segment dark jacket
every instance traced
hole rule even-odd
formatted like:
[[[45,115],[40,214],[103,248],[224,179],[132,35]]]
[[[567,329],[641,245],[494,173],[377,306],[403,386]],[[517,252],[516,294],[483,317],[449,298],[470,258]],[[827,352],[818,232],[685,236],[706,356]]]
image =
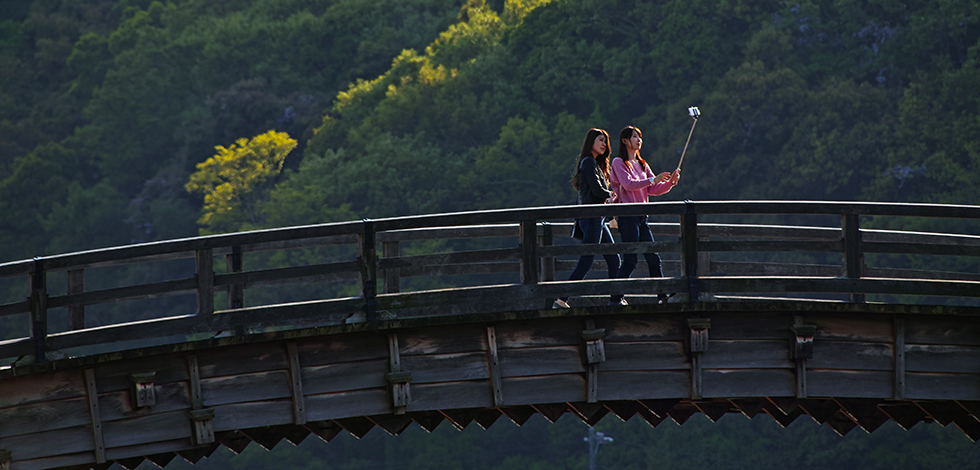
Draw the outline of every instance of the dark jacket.
[[[602,204],[613,194],[609,189],[608,182],[598,166],[594,157],[589,156],[581,160],[578,177],[578,185],[579,191],[578,204]]]

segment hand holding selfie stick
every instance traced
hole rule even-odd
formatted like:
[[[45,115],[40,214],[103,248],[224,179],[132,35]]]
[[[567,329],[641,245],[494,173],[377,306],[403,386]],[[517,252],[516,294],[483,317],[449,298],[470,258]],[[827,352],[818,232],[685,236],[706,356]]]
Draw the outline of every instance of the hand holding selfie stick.
[[[696,127],[697,120],[700,115],[699,107],[688,107],[689,114],[694,120],[693,124],[686,143],[684,148],[679,162],[677,166],[677,170],[679,170],[683,161],[686,150],[690,141],[695,125]]]

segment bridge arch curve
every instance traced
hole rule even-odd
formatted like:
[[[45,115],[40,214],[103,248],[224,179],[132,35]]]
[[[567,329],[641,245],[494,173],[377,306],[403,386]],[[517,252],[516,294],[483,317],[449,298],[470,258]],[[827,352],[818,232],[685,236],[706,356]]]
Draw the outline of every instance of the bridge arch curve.
[[[195,462],[222,445],[239,451],[252,440],[268,448],[283,438],[295,442],[314,434],[328,440],[342,431],[361,436],[376,426],[395,434],[414,424],[430,430],[442,423],[488,426],[504,418],[521,424],[536,412],[551,420],[569,412],[591,424],[611,414],[625,419],[637,416],[654,426],[667,419],[682,423],[698,412],[714,420],[727,413],[767,414],[784,426],[805,414],[843,434],[859,427],[869,432],[891,419],[906,429],[924,420],[956,425],[971,439],[980,439],[980,312],[968,303],[980,293],[980,282],[968,273],[928,272],[866,266],[862,254],[888,252],[967,256],[980,255],[980,236],[862,230],[854,219],[867,214],[934,215],[963,218],[980,217],[980,208],[957,206],[904,207],[863,203],[748,203],[636,204],[613,211],[681,215],[679,222],[656,227],[677,240],[614,246],[615,250],[677,250],[681,275],[660,279],[553,282],[566,257],[610,248],[554,243],[554,232],[566,226],[541,220],[584,215],[593,208],[545,208],[428,216],[260,231],[92,251],[0,265],[0,276],[30,276],[30,300],[0,306],[0,315],[29,314],[33,335],[0,342],[0,356],[21,358],[0,371],[0,459],[15,469],[102,468],[113,461],[131,469],[145,460],[164,465],[178,455]],[[48,331],[46,309],[82,307],[101,302],[187,292],[197,297],[198,313],[108,326]],[[184,279],[50,295],[44,277],[54,271],[78,272],[103,266],[156,261],[168,257],[196,258],[195,275]],[[360,296],[270,305],[236,306],[241,290],[269,281],[349,278],[352,272],[362,287]],[[234,269],[234,257],[246,252],[325,243],[354,243],[357,248],[354,260],[246,271]],[[838,215],[841,227],[814,227],[705,224],[694,217],[700,213],[763,213],[789,211]],[[704,262],[705,251],[837,251],[843,260],[838,266]],[[518,240],[517,247],[403,256],[390,243],[433,237],[500,236]],[[483,284],[461,288],[400,292],[398,276],[513,272],[518,282]],[[867,302],[865,295],[921,294],[964,299],[963,305]],[[569,293],[584,294],[571,310],[542,309],[548,299]],[[609,307],[597,300],[617,288],[631,296],[633,305]],[[835,293],[841,298],[780,298],[760,293]],[[215,289],[226,289],[230,309],[215,309]],[[682,292],[667,305],[656,304],[654,292]],[[215,256],[229,256],[227,272],[214,270]],[[120,340],[165,342],[149,347]]]

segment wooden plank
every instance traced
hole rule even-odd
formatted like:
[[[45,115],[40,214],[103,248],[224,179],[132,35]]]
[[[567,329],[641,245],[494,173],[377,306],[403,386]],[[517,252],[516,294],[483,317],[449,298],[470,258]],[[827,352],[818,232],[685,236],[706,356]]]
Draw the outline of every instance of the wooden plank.
[[[487,362],[491,378],[490,383],[493,399],[493,403],[495,407],[499,407],[505,404],[503,392],[502,377],[498,351],[498,340],[495,325],[487,326]]]
[[[297,345],[303,367],[309,367],[332,364],[379,359],[388,359],[387,341],[385,337],[377,334],[349,334],[341,336],[328,336],[316,341],[303,342]],[[304,370],[304,374],[308,371]]]
[[[178,439],[174,440],[153,442],[130,446],[107,449],[107,460],[113,460],[146,456],[148,460],[161,462],[156,456],[171,454],[176,451],[181,451],[188,448],[188,443],[186,439]],[[156,466],[160,463],[154,463]]]
[[[387,386],[384,377],[388,371],[388,357],[377,359],[306,367],[302,369],[304,380],[304,391],[306,395],[321,394],[383,387]]]
[[[108,448],[145,444],[152,442],[180,439],[186,439],[191,437],[191,427],[189,418],[186,410],[178,410],[163,413],[159,413],[108,422],[104,424],[105,443]]]
[[[554,347],[514,349],[502,349],[498,350],[502,378],[573,373],[585,373],[585,371],[578,346],[558,346]]]
[[[211,315],[214,311],[214,280],[213,257],[211,248],[210,249],[198,250],[196,256],[196,284],[198,301],[197,302],[197,313],[201,315]]]
[[[391,403],[389,395],[385,388],[370,389],[328,394],[307,395],[306,399],[307,409],[307,420],[312,421],[387,414],[391,414]]]
[[[130,375],[134,373],[155,372],[154,381],[156,387],[174,383],[186,383],[189,379],[186,360],[184,356],[177,354],[167,354],[165,355],[149,355],[129,360],[115,361],[109,361],[102,363],[96,371],[96,378],[103,393],[123,391],[128,391],[131,385]]]
[[[808,360],[808,367],[814,368],[856,370],[894,371],[894,352],[893,345],[886,343],[867,343],[818,340],[813,342],[813,357]]]
[[[32,433],[37,433],[66,428],[91,425],[91,416],[87,397],[69,399],[11,407],[0,411],[0,439]]]
[[[980,236],[961,234],[884,230],[862,229],[862,236],[864,241],[874,243],[905,243],[927,245],[942,245],[965,246],[980,247]]]
[[[495,326],[498,348],[502,350],[556,346],[578,346],[581,341],[581,325],[576,321],[551,321],[547,322],[504,322]]]
[[[397,269],[386,269],[381,266],[386,259],[397,258],[400,256],[400,247],[398,241],[385,241],[382,245],[382,251],[383,257],[379,262],[379,267],[382,271],[382,276],[384,284],[383,293],[396,293],[400,292],[400,271]]]
[[[932,317],[906,316],[906,345],[917,344],[975,346],[980,346],[980,321],[974,318],[954,317]]]
[[[831,315],[807,316],[807,321],[817,324],[817,330],[815,334],[815,343],[825,341],[852,341],[874,343],[888,343],[892,342],[893,329],[891,319],[883,315],[864,314],[859,316],[858,315]]]
[[[586,394],[587,384],[583,375],[579,374],[563,374],[540,377],[502,377],[502,386],[506,393],[506,402],[508,406],[531,404],[573,402],[585,402],[587,398]]]
[[[306,424],[305,409],[305,402],[304,398],[302,370],[300,365],[297,346],[295,342],[289,342],[287,345],[287,354],[289,358],[289,374],[293,400],[294,410],[294,424],[301,425]]]
[[[10,407],[75,398],[88,398],[84,377],[80,376],[77,370],[71,371],[59,371],[50,373],[18,377],[14,379],[6,379],[0,382],[3,393],[0,393],[0,410]]]
[[[687,398],[690,394],[690,370],[674,371],[608,371],[602,368],[602,380],[599,386],[598,397],[600,401],[617,400],[657,399],[672,398]]]
[[[980,373],[980,346],[940,345],[908,345],[906,349],[905,362],[906,370],[910,372],[963,373]]]
[[[97,463],[106,463],[104,434],[99,407],[99,403],[97,387],[95,376],[93,369],[87,367],[84,372],[88,402],[91,420],[90,424],[94,438],[94,448],[95,458]]]
[[[437,227],[398,230],[379,232],[377,236],[379,242],[408,241],[443,239],[493,238],[502,237],[519,237],[519,223],[510,223],[508,224],[480,225]]]
[[[44,432],[0,438],[0,448],[14,450],[14,458],[18,461],[35,459],[83,452],[87,453],[88,462],[94,462],[94,453],[95,445],[92,432],[91,423],[77,427],[65,428]]]
[[[606,361],[602,363],[601,368],[604,374],[609,371],[677,370],[689,370],[689,362],[683,341],[637,342],[614,342],[604,341],[606,356]]]
[[[120,391],[100,394],[99,403],[103,423],[160,413],[183,410],[186,418],[186,410],[191,408],[190,390],[186,381],[166,384],[155,384],[156,403],[150,407],[134,408],[132,402],[129,391]]]
[[[807,392],[810,397],[826,397],[845,396],[855,398],[890,398],[893,393],[893,374],[892,370],[882,371],[844,371],[809,369],[807,373]],[[790,395],[795,396],[795,385],[793,391]]]
[[[210,378],[200,380],[203,403],[205,407],[260,400],[268,400],[286,398],[292,398],[292,392],[289,386],[290,381],[287,370],[274,371]]]
[[[213,318],[202,317],[195,314],[132,322],[53,334],[48,336],[48,345],[54,350],[111,343],[115,342],[191,334],[201,332],[208,332],[212,331],[209,323]]]
[[[491,262],[495,261],[516,260],[520,258],[520,250],[516,248],[504,248],[502,249],[493,249],[450,252],[390,258],[382,258],[379,262],[379,269],[407,268],[424,266]]]
[[[702,355],[701,362],[703,369],[789,369],[794,367],[788,351],[788,341],[766,340],[717,340],[714,336],[715,327],[712,321],[710,346]]]
[[[84,293],[84,270],[70,270],[67,274],[67,295]],[[85,310],[84,305],[70,305],[68,308],[69,324],[69,329],[74,330],[83,329],[85,326]]]
[[[905,400],[905,373],[907,369],[906,359],[907,349],[905,343],[905,321],[903,316],[896,316],[893,321],[894,329],[894,359],[895,369],[894,400]]]
[[[604,339],[607,349],[613,342],[640,342],[670,340],[681,341],[688,332],[686,324],[682,325],[682,319],[661,315],[653,317],[613,318],[605,320],[606,335]]]
[[[201,379],[270,371],[287,370],[290,366],[288,356],[282,345],[274,342],[264,342],[233,347],[215,348],[208,351],[207,355],[203,355],[198,358],[198,365]]]
[[[416,355],[446,354],[482,351],[486,351],[486,326],[461,324],[444,327],[432,327],[405,331],[401,339],[401,350],[404,357]]]
[[[446,409],[475,408],[494,408],[494,402],[491,389],[486,384],[486,380],[478,381],[456,381],[439,383],[415,384],[413,370],[412,397],[412,403],[406,407],[408,412]]]
[[[401,357],[403,368],[412,372],[412,380],[413,388],[418,384],[466,380],[490,379],[490,373],[485,350],[480,352],[406,356]]]
[[[760,397],[796,395],[796,379],[793,370],[789,369],[709,369],[705,368],[702,373],[702,398]],[[715,347],[716,342],[712,341],[710,350]]]
[[[0,305],[0,317],[28,313],[30,312],[30,302],[27,300],[18,302],[8,304]]]
[[[784,314],[772,314],[760,312],[749,316],[741,315],[713,315],[711,325],[711,340],[713,345],[715,340],[774,340],[785,341],[787,337],[792,320]]]
[[[915,400],[980,400],[980,375],[974,374],[943,374],[906,372],[906,399]]]
[[[862,249],[864,253],[889,253],[910,254],[933,255],[964,256],[980,256],[980,247],[976,246],[950,245],[940,245],[909,243],[876,243],[866,242],[862,244]]]
[[[276,400],[254,401],[214,406],[215,415],[213,423],[215,432],[231,431],[243,429],[292,424],[293,418],[293,406],[290,398]]]
[[[246,288],[259,286],[292,283],[332,282],[341,281],[356,280],[360,265],[355,261],[277,268],[237,273],[221,274],[215,275],[214,282],[215,287],[243,284]]]
[[[842,242],[826,241],[815,241],[811,240],[801,241],[768,240],[762,241],[717,240],[710,241],[698,241],[698,251],[717,252],[804,252],[808,253],[829,252],[843,252],[843,246]]]
[[[204,407],[202,389],[197,357],[194,353],[186,356],[188,371],[190,395],[192,408],[196,410]]]
[[[91,452],[79,452],[81,453],[64,454],[51,457],[32,459],[19,459],[13,462],[11,466],[11,470],[48,470],[54,468],[69,468],[87,466],[86,468],[92,467],[92,456]]]
[[[675,252],[679,251],[680,247],[679,243],[675,241],[661,241],[657,242],[640,242],[605,244],[587,244],[565,245],[556,245],[539,248],[539,255],[543,257],[574,256],[579,256],[587,254],[597,255],[606,254],[637,253],[639,254],[653,252]]]
[[[492,262],[469,264],[463,264],[432,266],[419,266],[403,268],[398,268],[397,271],[401,276],[409,277],[414,276],[432,276],[465,275],[520,273],[520,265],[518,261],[511,262]]]
[[[711,260],[711,274],[745,275],[754,274],[773,276],[785,276],[802,277],[806,276],[827,277],[839,276],[843,274],[843,268],[839,265],[792,264],[787,263],[730,262]],[[873,273],[869,269],[869,275]]]

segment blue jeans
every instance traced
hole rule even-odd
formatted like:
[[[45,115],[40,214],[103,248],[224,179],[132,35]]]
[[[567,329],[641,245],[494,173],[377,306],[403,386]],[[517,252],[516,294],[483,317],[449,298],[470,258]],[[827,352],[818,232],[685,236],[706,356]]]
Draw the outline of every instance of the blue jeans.
[[[618,217],[619,230],[622,243],[633,242],[650,242],[654,241],[651,230],[649,229],[647,216]],[[629,278],[639,262],[636,253],[628,253],[623,255],[623,261],[618,273],[618,278]],[[650,277],[663,277],[662,262],[658,253],[643,253],[648,264]]]
[[[610,243],[614,243],[612,235],[605,223],[605,218],[583,218],[576,221],[583,232],[583,244]],[[569,280],[583,280],[590,270],[594,261],[595,255],[584,255],[580,257],[577,265],[570,275]],[[616,254],[603,254],[607,264],[609,279],[615,279],[620,271],[620,257]],[[614,295],[610,297],[610,302],[617,302],[623,297],[619,295]],[[560,299],[567,300],[567,297]]]

